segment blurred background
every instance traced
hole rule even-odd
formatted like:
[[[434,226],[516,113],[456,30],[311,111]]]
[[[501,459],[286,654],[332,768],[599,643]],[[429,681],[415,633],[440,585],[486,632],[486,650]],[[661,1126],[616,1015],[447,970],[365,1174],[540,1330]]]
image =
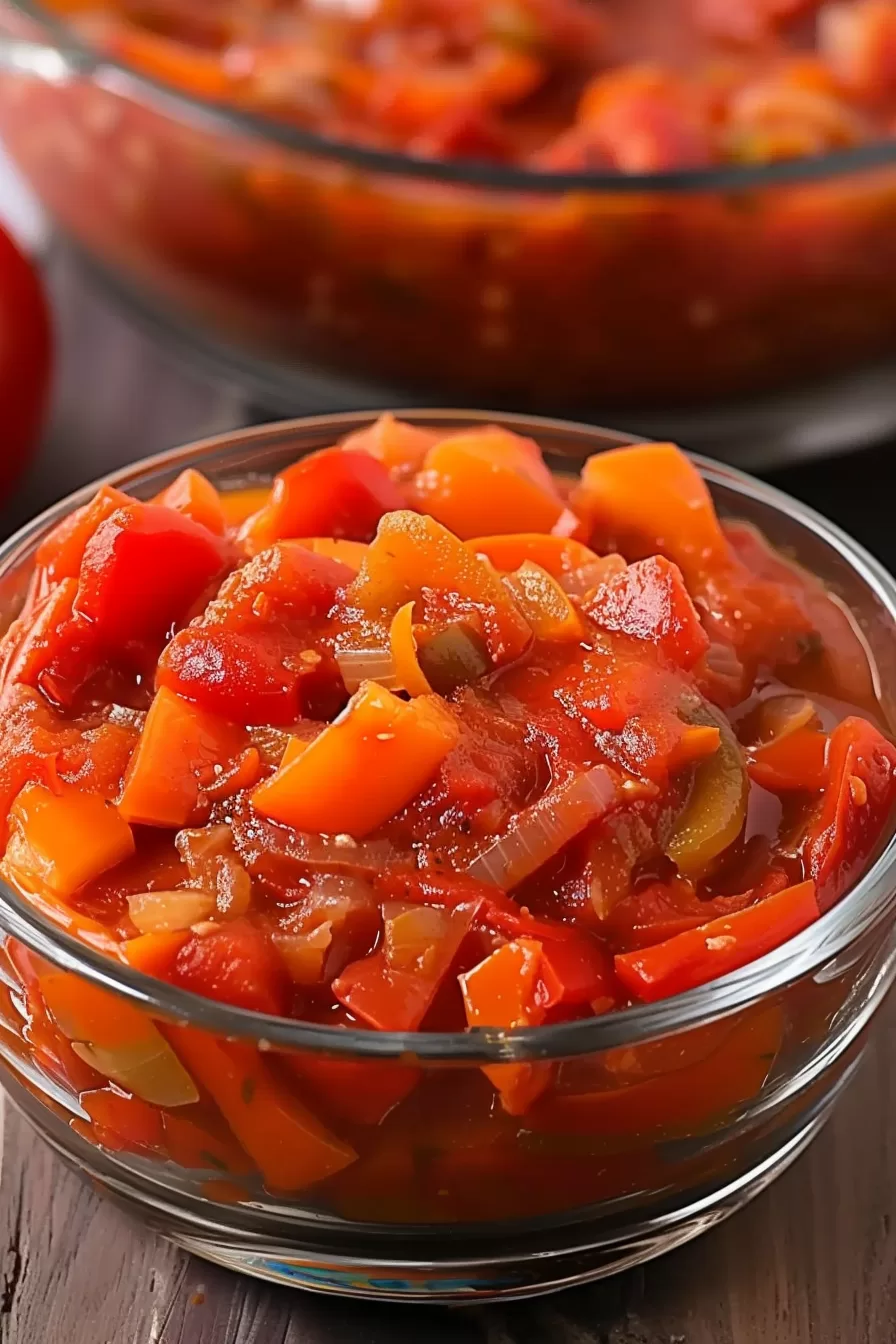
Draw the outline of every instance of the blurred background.
[[[444,405],[535,410],[668,439],[770,476],[833,516],[887,559],[889,529],[875,480],[886,468],[896,415],[896,1],[879,0],[201,0],[0,0],[0,219],[35,269],[52,318],[52,355],[19,257],[0,247],[0,400],[10,428],[1,443],[0,519],[4,532],[82,482],[172,444],[280,415],[393,405]]]

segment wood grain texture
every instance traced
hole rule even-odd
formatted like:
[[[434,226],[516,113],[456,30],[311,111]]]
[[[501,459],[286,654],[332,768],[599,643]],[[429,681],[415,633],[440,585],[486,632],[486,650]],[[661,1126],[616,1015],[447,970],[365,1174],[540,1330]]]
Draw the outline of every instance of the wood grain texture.
[[[896,1344],[896,1130],[891,1121],[896,1095],[896,1004],[893,999],[878,1025],[868,1061],[817,1143],[770,1191],[722,1227],[664,1259],[614,1280],[532,1303],[444,1311],[341,1302],[244,1280],[184,1255],[99,1198],[51,1154],[13,1112],[6,1117],[0,1199],[0,1344]],[[243,420],[243,402],[231,389],[210,388],[175,366],[92,295],[63,257],[50,260],[60,342],[59,390],[51,432],[22,492],[0,521],[6,529],[79,484],[126,461]],[[888,492],[868,490],[886,456],[878,451],[854,462],[827,463],[810,474],[789,472],[784,486],[841,520],[891,564],[896,556]]]

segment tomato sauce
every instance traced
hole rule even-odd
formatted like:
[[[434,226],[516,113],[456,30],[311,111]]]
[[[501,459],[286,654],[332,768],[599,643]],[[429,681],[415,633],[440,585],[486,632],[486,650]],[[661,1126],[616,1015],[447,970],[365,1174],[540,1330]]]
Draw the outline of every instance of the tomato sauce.
[[[42,541],[24,608],[0,642],[0,786],[5,876],[45,918],[118,962],[222,1004],[341,1029],[411,1033],[552,1026],[674,996],[736,971],[802,932],[848,892],[888,833],[896,790],[896,753],[875,698],[873,669],[848,613],[814,576],[781,557],[747,524],[720,521],[698,470],[669,443],[620,448],[589,459],[573,483],[553,478],[535,442],[495,426],[439,433],[384,417],[343,442],[300,459],[265,489],[223,494],[192,468],[149,503],[107,486]],[[710,1125],[761,1089],[784,1038],[781,1007],[771,1002],[666,1042],[566,1061],[496,1062],[446,1076],[414,1062],[264,1050],[147,1014],[9,942],[10,971],[23,990],[4,1004],[3,1019],[43,1069],[82,1098],[79,1130],[104,1146],[255,1177],[273,1192],[318,1191],[325,1202],[364,1217],[390,1187],[389,1215],[455,1219],[486,1215],[496,1187],[510,1217],[514,1170],[552,1207],[622,1193],[653,1177],[657,1153],[642,1146],[626,1163],[591,1162],[581,1188],[575,1135],[604,1152],[633,1135],[672,1136]]]

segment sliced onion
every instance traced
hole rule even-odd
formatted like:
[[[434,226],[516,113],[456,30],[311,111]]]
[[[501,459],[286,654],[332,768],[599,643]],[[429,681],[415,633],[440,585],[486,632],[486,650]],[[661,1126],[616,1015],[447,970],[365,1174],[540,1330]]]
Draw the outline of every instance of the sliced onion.
[[[162,1036],[158,1034],[157,1045],[142,1043],[136,1046],[100,1047],[77,1041],[72,1042],[72,1049],[79,1057],[115,1084],[145,1101],[163,1107],[175,1107],[193,1104],[199,1100],[199,1093],[192,1079]]]
[[[323,980],[327,958],[333,939],[333,922],[326,920],[307,933],[278,932],[273,935],[273,941],[285,963],[292,980],[297,984],[307,987],[320,984]]]
[[[203,889],[186,888],[176,890],[139,892],[128,895],[128,905],[131,920],[141,933],[170,932],[187,929],[195,924],[208,919],[216,910],[216,897],[214,893]]]
[[[512,830],[494,842],[471,862],[467,870],[471,877],[510,890],[559,852],[566,844],[606,811],[616,794],[615,779],[606,766],[598,765],[548,792],[520,813]]]
[[[617,553],[611,553],[570,570],[559,577],[558,583],[569,596],[582,597],[627,568],[627,563],[623,557]]]
[[[336,660],[346,688],[350,692],[356,691],[365,680],[374,681],[385,689],[394,690],[401,689],[395,669],[391,648],[378,647],[376,648],[341,650],[336,652]]]
[[[229,826],[222,824],[196,829],[186,829],[179,831],[174,841],[196,887],[213,894],[218,913],[231,918],[247,913],[252,901],[252,884],[250,876],[236,855],[232,830]]]
[[[696,767],[689,797],[665,844],[665,851],[685,877],[695,881],[705,875],[716,858],[735,840],[742,829],[746,813],[749,783],[743,751],[726,716],[708,702],[703,702],[701,706],[688,712],[689,723],[719,727],[720,744],[717,750]]]

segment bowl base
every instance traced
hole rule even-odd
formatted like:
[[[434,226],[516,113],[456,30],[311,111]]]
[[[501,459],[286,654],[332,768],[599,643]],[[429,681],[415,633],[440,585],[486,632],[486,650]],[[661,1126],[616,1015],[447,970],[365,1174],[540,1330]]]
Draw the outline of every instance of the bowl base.
[[[94,1186],[176,1245],[207,1261],[255,1278],[325,1294],[381,1301],[454,1305],[496,1299],[526,1299],[578,1286],[628,1270],[678,1247],[720,1223],[759,1194],[801,1154],[825,1124],[838,1095],[854,1071],[857,1060],[773,1151],[725,1184],[664,1202],[662,1211],[615,1229],[586,1220],[551,1229],[537,1239],[508,1236],[456,1260],[458,1238],[449,1228],[434,1246],[432,1259],[414,1258],[414,1243],[378,1239],[374,1246],[353,1244],[354,1255],[331,1242],[315,1250],[304,1237],[269,1231],[265,1236],[221,1221],[224,1211],[216,1207],[214,1223],[197,1210],[188,1211],[171,1190],[165,1190],[81,1139],[7,1077],[3,1083],[9,1099],[50,1146]]]

